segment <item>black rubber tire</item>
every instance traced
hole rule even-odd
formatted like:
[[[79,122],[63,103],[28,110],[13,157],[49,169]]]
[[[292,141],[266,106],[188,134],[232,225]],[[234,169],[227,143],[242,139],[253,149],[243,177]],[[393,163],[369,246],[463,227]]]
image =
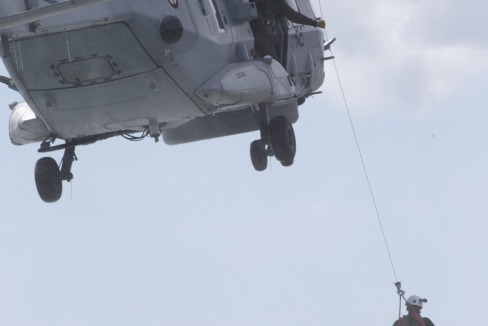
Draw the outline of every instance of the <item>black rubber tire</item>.
[[[293,165],[294,161],[292,160],[290,161],[284,161],[280,162],[282,166],[287,167]]]
[[[51,203],[55,202],[59,200],[62,194],[62,184],[61,173],[59,169],[58,165],[54,159],[49,157],[45,157],[38,160],[35,167],[35,180],[38,193],[42,200],[47,203]]]
[[[289,121],[285,116],[277,116],[270,120],[269,131],[271,146],[273,153],[277,160],[283,163],[287,164],[289,162],[293,163],[294,158],[296,153],[296,143],[295,136],[292,124]]]
[[[268,160],[263,143],[261,140],[256,140],[251,143],[250,147],[250,151],[251,159],[253,166],[256,171],[262,171],[266,170],[268,162]]]

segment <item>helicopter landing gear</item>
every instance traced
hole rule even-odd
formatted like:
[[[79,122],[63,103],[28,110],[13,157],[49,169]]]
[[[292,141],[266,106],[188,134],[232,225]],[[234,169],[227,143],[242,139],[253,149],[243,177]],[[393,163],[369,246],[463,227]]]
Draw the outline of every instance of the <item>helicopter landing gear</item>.
[[[51,203],[55,202],[60,199],[62,192],[62,184],[61,173],[58,166],[56,162],[53,158],[49,157],[43,157],[37,161],[35,168],[35,180],[38,193],[41,198],[44,202]]]
[[[261,107],[258,113],[258,118],[261,122],[260,127],[261,135],[261,139],[253,141],[250,147],[251,161],[256,171],[264,171],[267,167],[267,156],[275,156],[278,161],[284,166],[292,166],[296,152],[296,141],[293,127],[292,125],[286,116],[275,116],[268,123],[267,114],[267,109],[261,110]]]
[[[256,140],[251,143],[250,150],[252,164],[256,171],[263,171],[267,168],[268,158],[267,160],[268,154],[266,147],[266,144],[261,140]]]
[[[274,155],[277,159],[284,166],[292,166],[296,152],[296,141],[293,127],[292,125],[285,116],[276,116],[270,121],[269,128],[269,134],[271,145],[272,150]]]
[[[44,157],[38,160],[35,167],[35,180],[38,193],[42,200],[47,203],[52,203],[57,201],[61,198],[62,192],[62,181],[66,181],[70,182],[73,178],[73,174],[71,172],[73,162],[77,159],[75,153],[75,147],[69,147],[65,149],[60,169],[54,158],[48,157]]]

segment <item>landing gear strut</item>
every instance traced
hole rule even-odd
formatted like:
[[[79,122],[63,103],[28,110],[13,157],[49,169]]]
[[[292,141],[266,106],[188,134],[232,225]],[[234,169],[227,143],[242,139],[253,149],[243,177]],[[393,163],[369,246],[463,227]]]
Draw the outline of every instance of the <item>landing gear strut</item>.
[[[264,105],[260,105],[257,114],[260,125],[261,139],[252,142],[250,147],[251,161],[256,171],[264,171],[267,167],[267,156],[275,156],[278,161],[284,166],[292,166],[296,152],[296,141],[294,131],[292,125],[286,116],[276,116],[269,120],[268,115],[268,108]]]
[[[66,181],[70,182],[73,178],[73,174],[71,172],[72,164],[77,158],[75,154],[75,146],[71,147],[66,147],[61,164],[61,169],[52,157],[44,157],[38,160],[35,167],[35,180],[38,193],[41,198],[44,202],[51,203],[58,201],[62,194],[62,181]]]

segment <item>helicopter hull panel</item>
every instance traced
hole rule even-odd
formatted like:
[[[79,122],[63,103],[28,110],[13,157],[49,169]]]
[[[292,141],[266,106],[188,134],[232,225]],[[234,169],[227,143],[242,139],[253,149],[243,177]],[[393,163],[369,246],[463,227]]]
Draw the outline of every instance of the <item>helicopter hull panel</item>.
[[[142,121],[161,124],[186,119],[204,114],[164,70],[153,61],[127,25],[123,23],[115,23],[66,32],[46,34],[9,42],[11,65],[10,74],[23,81],[25,97],[32,111],[45,122],[56,137],[64,139],[73,139],[107,132],[119,128],[140,130]]]
[[[147,73],[128,78],[92,86],[46,92],[45,91],[31,92],[32,99],[41,110],[42,115],[60,138],[71,139],[115,130],[120,124],[124,129],[133,130],[149,125],[146,121],[157,123],[167,123],[173,121],[188,119],[202,113],[196,109],[192,110],[195,106],[188,98],[169,78],[161,68]]]

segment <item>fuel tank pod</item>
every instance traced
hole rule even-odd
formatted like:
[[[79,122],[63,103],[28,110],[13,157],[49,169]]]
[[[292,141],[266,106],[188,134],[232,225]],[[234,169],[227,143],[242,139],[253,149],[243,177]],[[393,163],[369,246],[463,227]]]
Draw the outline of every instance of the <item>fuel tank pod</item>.
[[[50,133],[45,125],[34,113],[25,102],[17,104],[13,107],[9,122],[9,134],[11,141],[14,145],[23,145],[43,141]]]
[[[269,102],[291,98],[295,96],[295,88],[286,71],[277,61],[268,56],[261,60],[244,61],[236,63],[232,63],[225,66],[194,92],[203,100],[216,108],[216,111],[223,111],[229,109],[258,103]]]

